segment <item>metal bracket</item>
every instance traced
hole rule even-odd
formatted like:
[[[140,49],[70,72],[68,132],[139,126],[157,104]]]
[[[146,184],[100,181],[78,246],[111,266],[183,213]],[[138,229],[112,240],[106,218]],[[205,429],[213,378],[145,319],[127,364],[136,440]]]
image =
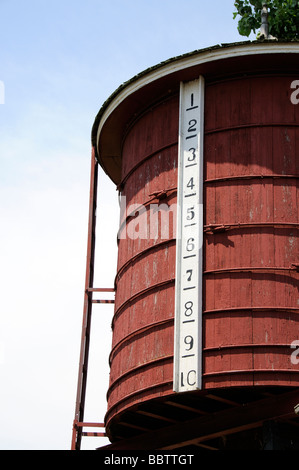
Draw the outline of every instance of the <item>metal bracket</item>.
[[[222,224],[223,225],[217,224],[210,224],[204,228],[204,232],[207,233],[215,233],[224,232],[230,229],[230,225],[226,225]]]

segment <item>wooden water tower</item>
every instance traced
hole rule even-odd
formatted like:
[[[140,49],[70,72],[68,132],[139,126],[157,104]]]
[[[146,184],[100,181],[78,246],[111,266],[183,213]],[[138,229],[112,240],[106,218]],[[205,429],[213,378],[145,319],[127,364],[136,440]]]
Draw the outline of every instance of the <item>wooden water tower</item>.
[[[294,410],[299,401],[299,367],[296,346],[299,342],[298,243],[299,102],[299,48],[298,43],[246,42],[204,49],[169,60],[140,74],[116,90],[99,111],[92,130],[92,144],[97,160],[119,190],[123,203],[118,240],[118,264],[115,282],[115,310],[112,324],[113,338],[110,356],[110,380],[105,427],[112,444],[105,449],[252,449],[271,448],[275,435],[275,448],[299,448],[298,418]]]

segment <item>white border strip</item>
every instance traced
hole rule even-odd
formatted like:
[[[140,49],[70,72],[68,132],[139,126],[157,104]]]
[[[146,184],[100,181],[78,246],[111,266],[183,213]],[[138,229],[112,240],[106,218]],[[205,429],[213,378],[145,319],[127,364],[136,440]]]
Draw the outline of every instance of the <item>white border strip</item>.
[[[176,393],[201,389],[202,383],[202,260],[203,238],[203,144],[204,122],[204,80],[202,76],[196,80],[181,84],[180,91],[180,111],[179,134],[178,167],[177,223],[176,260],[175,309],[174,346],[174,373],[173,388]]]

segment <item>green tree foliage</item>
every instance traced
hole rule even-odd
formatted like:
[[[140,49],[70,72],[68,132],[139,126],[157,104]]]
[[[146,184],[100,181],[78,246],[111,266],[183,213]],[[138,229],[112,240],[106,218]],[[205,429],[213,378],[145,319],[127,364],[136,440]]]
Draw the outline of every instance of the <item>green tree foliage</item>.
[[[234,20],[238,15],[241,17],[238,22],[238,30],[241,35],[245,36],[249,36],[251,32],[255,32],[261,28],[261,12],[263,4],[266,3],[268,8],[268,12],[269,34],[270,34],[278,39],[285,39],[290,40],[299,39],[299,0],[270,0],[266,2],[262,0],[235,0],[234,5],[236,10],[233,14]]]

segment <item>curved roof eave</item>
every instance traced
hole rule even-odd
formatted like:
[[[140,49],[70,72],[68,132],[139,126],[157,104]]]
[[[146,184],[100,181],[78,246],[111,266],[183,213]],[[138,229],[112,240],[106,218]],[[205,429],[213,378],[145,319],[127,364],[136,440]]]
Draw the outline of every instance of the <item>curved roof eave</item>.
[[[119,177],[115,175],[113,170],[109,171],[101,155],[99,155],[98,148],[99,139],[103,128],[108,119],[119,106],[129,97],[135,92],[152,83],[160,79],[171,75],[178,71],[197,65],[201,65],[210,62],[231,58],[237,55],[242,56],[266,54],[299,53],[299,46],[298,41],[275,41],[266,40],[262,41],[247,41],[217,45],[197,50],[178,56],[168,59],[141,72],[119,86],[108,98],[103,104],[95,118],[91,135],[92,144],[96,151],[97,158],[104,170],[116,184],[119,182]],[[120,158],[120,155],[111,155],[109,157],[112,163]]]

